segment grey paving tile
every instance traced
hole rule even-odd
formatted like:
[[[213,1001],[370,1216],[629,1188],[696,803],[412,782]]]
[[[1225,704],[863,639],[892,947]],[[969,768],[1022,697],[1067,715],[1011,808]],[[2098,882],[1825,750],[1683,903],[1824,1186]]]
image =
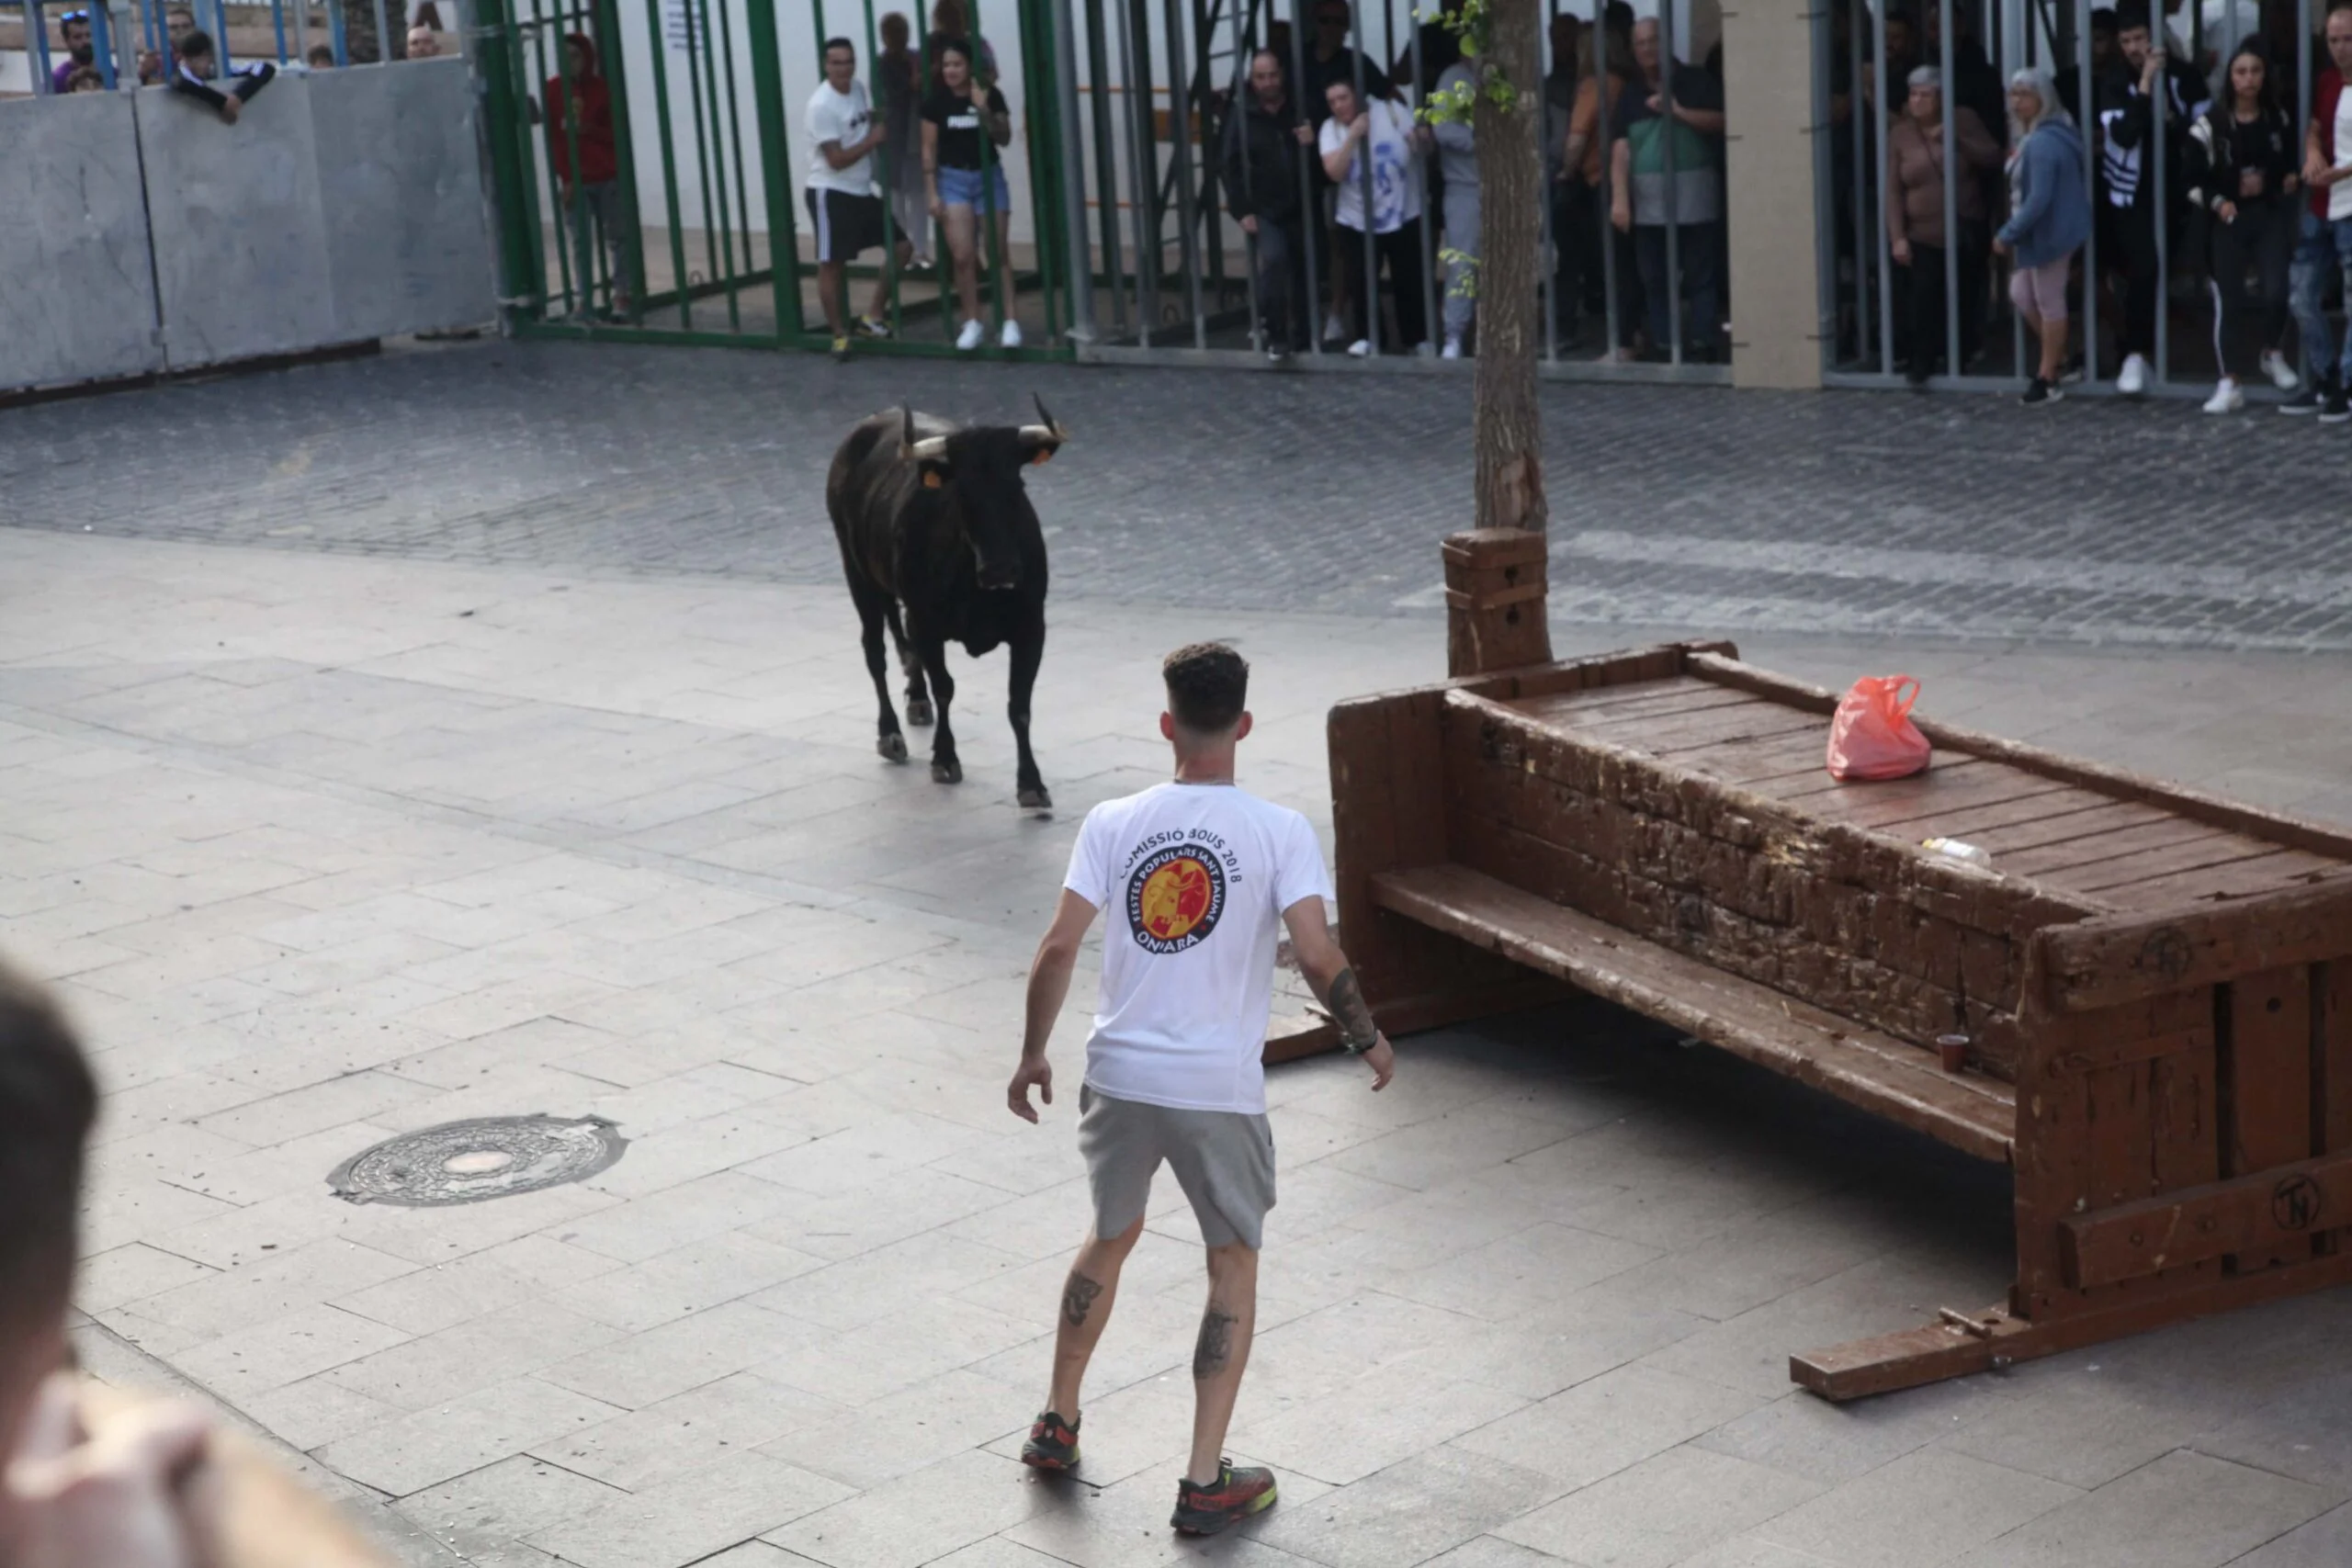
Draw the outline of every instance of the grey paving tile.
[[[411,1516],[438,1531],[451,1531],[461,1550],[475,1543],[516,1540],[620,1498],[616,1489],[555,1464],[516,1455],[419,1493],[407,1502]]]
[[[316,1457],[340,1473],[392,1496],[404,1496],[551,1441],[564,1434],[610,1419],[619,1412],[610,1406],[527,1375],[496,1383],[330,1443]]]
[[[1561,1562],[1560,1558],[1490,1535],[1481,1535],[1428,1561],[1430,1568],[1549,1568]]]
[[[423,1411],[499,1380],[532,1372],[618,1338],[617,1332],[592,1320],[538,1302],[527,1302],[469,1320],[455,1326],[413,1338],[371,1324],[368,1326],[401,1343],[337,1366],[334,1381],[344,1387],[413,1411]],[[350,1314],[341,1314],[355,1322],[366,1322]]]
[[[1433,1448],[1353,1483],[1319,1495],[1304,1506],[1273,1511],[1256,1533],[1258,1540],[1317,1562],[1371,1568],[1409,1568],[1480,1538],[1487,1529],[1539,1506],[1564,1489],[1548,1475],[1448,1445]]]
[[[138,1306],[141,1315],[209,1337],[224,1335],[407,1275],[415,1265],[333,1236],[273,1254],[262,1259],[141,1300]]]
[[[1684,1445],[1498,1527],[1492,1533],[1590,1568],[1668,1568],[1734,1535],[1776,1517],[1816,1495],[1821,1488],[1811,1482]]]
[[[2042,1564],[2084,1568],[2202,1568],[2225,1563],[2322,1514],[2335,1499],[2310,1485],[2200,1455],[2177,1450],[2095,1490],[1954,1561],[1962,1568],[2036,1568]]]
[[[842,1500],[848,1489],[758,1453],[746,1450],[666,1478],[628,1496],[610,1498],[531,1534],[530,1542],[583,1568],[674,1568],[761,1535]]]
[[[2234,1562],[2243,1568],[2333,1568],[2352,1559],[2352,1505],[2341,1506],[2271,1540]]]
[[[563,1305],[631,1333],[642,1332],[707,1308],[753,1294],[791,1278],[825,1267],[823,1259],[757,1240],[742,1232],[728,1232],[657,1256],[639,1264],[604,1272],[561,1288],[555,1298]]]
[[[207,1266],[142,1243],[133,1243],[84,1258],[77,1275],[74,1300],[83,1311],[96,1314],[199,1281],[218,1272]]]
[[[1311,1479],[1278,1471],[1278,1500],[1268,1511],[1235,1526],[1207,1543],[1188,1540],[1169,1528],[1181,1466],[1145,1472],[1103,1490],[1052,1484],[1039,1490],[1027,1516],[1004,1529],[1005,1538],[1080,1568],[1125,1568],[1129,1565],[1161,1565],[1211,1559],[1251,1568],[1296,1568],[1308,1561],[1259,1538],[1278,1512],[1313,1509],[1330,1490]],[[1237,1466],[1262,1462],[1264,1457],[1242,1451],[1230,1456]]]
[[[335,1369],[401,1345],[409,1337],[399,1331],[329,1306],[319,1305],[206,1341],[199,1348],[172,1356],[178,1370],[235,1404],[330,1369]]]
[[[1834,1404],[1795,1389],[1695,1439],[1700,1446],[1832,1484],[1855,1479],[1932,1442],[1952,1437],[2002,1409],[2011,1392],[1991,1378],[1963,1378],[1846,1404]]]
[[[1758,1537],[1855,1568],[1911,1568],[1947,1562],[2084,1495],[2078,1489],[1946,1450],[1928,1448],[1914,1451],[1756,1528]]]
[[[825,1336],[804,1322],[742,1302],[730,1302],[610,1342],[546,1367],[541,1375],[553,1383],[585,1393],[624,1409],[638,1409],[822,1340]]]
[[[1260,1455],[1283,1472],[1295,1471],[1332,1484],[1346,1484],[1394,1464],[1432,1445],[1474,1430],[1520,1407],[1524,1401],[1484,1385],[1457,1382],[1437,1370],[1402,1363],[1364,1375],[1340,1388],[1261,1416],[1248,1404],[1248,1385],[1235,1423],[1233,1443]]]
[[[872,1406],[854,1419],[847,1408],[747,1371],[717,1379],[673,1396],[535,1446],[540,1458],[631,1492],[667,1476],[710,1463],[730,1452],[760,1447],[790,1433],[812,1429],[852,1434],[868,1429]],[[772,1456],[847,1481],[832,1468],[809,1464],[791,1448],[778,1448]]]
[[[1758,1403],[1751,1395],[1640,1365],[1627,1365],[1592,1378],[1536,1404],[1510,1412],[1454,1439],[1453,1446],[1466,1452],[1523,1468],[1552,1479],[1560,1493],[1585,1486],[1738,1418]]]

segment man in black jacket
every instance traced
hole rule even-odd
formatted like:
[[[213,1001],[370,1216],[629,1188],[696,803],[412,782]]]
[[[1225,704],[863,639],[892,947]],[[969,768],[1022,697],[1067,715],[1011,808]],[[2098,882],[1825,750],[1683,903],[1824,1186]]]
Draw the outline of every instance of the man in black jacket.
[[[1236,113],[1228,115],[1222,143],[1223,178],[1230,211],[1253,243],[1261,344],[1269,359],[1279,360],[1306,346],[1313,303],[1306,283],[1301,161],[1315,134],[1289,96],[1283,64],[1271,50],[1261,50],[1252,57],[1249,92]]]
[[[2187,129],[2209,107],[2211,95],[2202,78],[2184,62],[2171,61],[2152,32],[2149,11],[2133,0],[2117,10],[2117,62],[2098,85],[2097,107],[2101,139],[2098,254],[2102,269],[2121,278],[2123,292],[2122,360],[2117,389],[2133,397],[2144,391],[2150,376],[2161,302],[2157,237],[2160,221],[2173,251],[2178,253]],[[2165,188],[2157,189],[2154,141],[2165,137]]]

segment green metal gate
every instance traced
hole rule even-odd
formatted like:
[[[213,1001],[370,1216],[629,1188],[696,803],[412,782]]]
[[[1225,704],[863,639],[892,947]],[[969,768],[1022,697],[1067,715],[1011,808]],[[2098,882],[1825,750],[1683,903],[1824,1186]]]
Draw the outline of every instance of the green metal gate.
[[[520,335],[613,341],[734,344],[821,350],[831,347],[800,196],[808,160],[804,109],[820,81],[824,39],[851,38],[877,117],[887,112],[876,64],[882,16],[897,6],[910,22],[918,88],[931,80],[925,0],[475,0],[477,42],[499,227],[503,304]],[[1001,162],[1013,196],[1007,244],[991,221],[978,222],[986,345],[970,355],[1000,359],[1070,358],[1073,310],[1062,128],[1065,87],[1057,69],[1052,0],[961,0],[971,29],[996,61],[1015,128]],[[886,200],[886,245],[848,269],[853,314],[862,312],[878,278],[888,336],[859,338],[856,353],[951,355],[959,324],[944,231],[917,203]],[[875,156],[886,197],[904,174],[887,143]],[[565,62],[576,38],[593,47],[595,71],[577,78]],[[1007,317],[1019,321],[1023,347],[999,347]],[[933,265],[900,265],[901,237]],[[901,235],[901,209],[918,231]]]

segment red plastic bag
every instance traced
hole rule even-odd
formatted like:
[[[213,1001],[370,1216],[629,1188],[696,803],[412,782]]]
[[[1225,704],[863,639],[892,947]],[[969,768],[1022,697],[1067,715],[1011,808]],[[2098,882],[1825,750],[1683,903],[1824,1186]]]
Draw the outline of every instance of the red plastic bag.
[[[1838,706],[1826,750],[1826,766],[1836,780],[1887,780],[1908,776],[1926,770],[1930,763],[1931,746],[1908,717],[1919,692],[1919,682],[1908,675],[1860,678],[1851,687]]]

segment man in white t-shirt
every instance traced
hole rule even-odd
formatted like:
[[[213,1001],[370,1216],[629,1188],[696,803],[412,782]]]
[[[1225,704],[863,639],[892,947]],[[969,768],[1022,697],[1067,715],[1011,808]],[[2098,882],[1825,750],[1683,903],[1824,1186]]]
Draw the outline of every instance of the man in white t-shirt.
[[[852,334],[885,337],[888,272],[877,277],[867,314],[849,321],[845,267],[858,254],[885,244],[884,199],[876,193],[873,152],[887,139],[887,126],[874,115],[865,85],[855,77],[856,52],[849,39],[828,39],[823,48],[824,77],[807,106],[807,130],[814,150],[808,168],[807,199],[815,228],[819,291],[836,357],[847,357]],[[911,255],[911,248],[901,235],[898,246],[900,265]]]
[[[1389,1083],[1396,1062],[1325,919],[1330,885],[1313,830],[1300,814],[1260,800],[1234,785],[1235,748],[1250,732],[1246,664],[1230,647],[1196,643],[1170,654],[1162,666],[1169,703],[1159,727],[1175,750],[1174,781],[1094,807],[1081,828],[1054,921],[1032,965],[1022,1058],[1008,1090],[1012,1111],[1035,1123],[1032,1087],[1053,1101],[1046,1046],[1085,934],[1099,911],[1109,910],[1102,977],[1080,1103],[1080,1141],[1089,1171],[1094,1222],[1064,1284],[1048,1408],[1037,1417],[1021,1458],[1033,1468],[1063,1472],[1077,1469],[1080,1382],[1112,1309],[1122,1265],[1141,1235],[1151,1180],[1165,1160],[1191,1201],[1207,1251],[1208,1297],[1193,1362],[1196,1401],[1192,1452],[1170,1524],[1184,1534],[1210,1535],[1273,1504],[1277,1487],[1269,1470],[1232,1467],[1221,1451],[1252,1340],[1262,1218],[1274,1202],[1274,1153],[1265,1112],[1261,1058],[1279,931],[1287,930],[1300,969],[1340,1028],[1348,1051],[1364,1056],[1377,1090]]]

